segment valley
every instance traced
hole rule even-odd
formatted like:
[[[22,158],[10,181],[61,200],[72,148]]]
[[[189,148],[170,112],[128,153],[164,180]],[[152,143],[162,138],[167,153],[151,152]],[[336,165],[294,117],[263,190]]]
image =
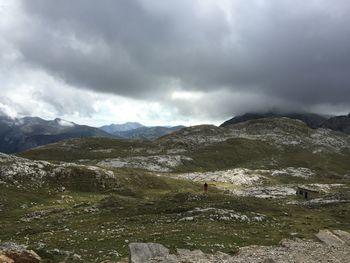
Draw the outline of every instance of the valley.
[[[350,231],[350,137],[346,134],[324,129],[311,129],[303,122],[286,118],[267,118],[240,123],[226,127],[204,125],[185,128],[153,141],[132,141],[109,138],[88,138],[70,139],[40,147],[15,155],[0,154],[0,211],[1,243],[9,241],[25,245],[37,252],[44,262],[127,262],[129,244],[133,242],[155,242],[163,245],[173,252],[179,249],[199,250],[210,255],[220,251],[233,257],[243,247],[252,245],[275,246],[283,239],[297,239],[318,241],[314,234],[323,229]],[[317,189],[318,197],[307,199],[296,196],[297,187]],[[203,192],[203,182],[209,183],[208,193]]]

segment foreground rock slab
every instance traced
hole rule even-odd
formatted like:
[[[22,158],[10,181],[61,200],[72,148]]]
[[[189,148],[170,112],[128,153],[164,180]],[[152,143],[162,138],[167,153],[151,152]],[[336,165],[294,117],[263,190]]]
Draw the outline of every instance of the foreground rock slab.
[[[161,257],[165,257],[169,255],[169,249],[160,244],[154,243],[130,243],[129,246],[129,255],[130,263],[142,263],[146,262],[152,258]]]
[[[290,263],[297,263],[306,262],[311,263],[342,262],[350,262],[350,244],[349,240],[350,234],[347,232],[339,230],[329,231],[331,230],[322,230],[316,235],[321,242],[310,240],[295,239],[293,240],[282,240],[279,246],[254,246],[242,247],[237,254],[233,256],[220,252],[213,254],[206,254],[199,250],[192,251],[183,249],[178,249],[176,254],[169,254],[169,250],[163,250],[165,255],[159,255],[152,258],[150,253],[146,254],[148,257],[138,258],[144,261],[131,261],[129,262],[160,263],[177,263],[181,262],[192,263],[247,263],[273,263],[277,262]],[[164,248],[162,245],[151,243],[152,246]],[[145,247],[147,251],[149,245],[145,243],[140,247]]]

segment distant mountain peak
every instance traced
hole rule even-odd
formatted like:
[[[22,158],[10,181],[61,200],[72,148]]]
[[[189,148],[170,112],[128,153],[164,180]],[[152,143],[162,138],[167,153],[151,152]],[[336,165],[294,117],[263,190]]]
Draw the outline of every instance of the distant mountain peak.
[[[140,128],[145,127],[145,126],[137,122],[125,122],[127,123],[115,124],[105,125],[99,128],[102,130],[109,133],[113,134],[117,132],[123,132],[132,130]]]

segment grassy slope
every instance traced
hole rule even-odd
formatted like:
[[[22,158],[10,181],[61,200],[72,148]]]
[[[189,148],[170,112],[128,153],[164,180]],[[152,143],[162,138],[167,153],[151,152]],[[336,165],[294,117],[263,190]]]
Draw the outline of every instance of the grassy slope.
[[[95,138],[70,139],[59,143],[47,145],[43,147],[36,148],[16,155],[35,160],[63,161],[68,162],[72,162],[84,159],[97,159],[97,160],[116,157],[123,157],[133,155],[133,149],[143,149],[139,154],[142,155],[147,155],[146,151],[155,148],[155,146],[149,142],[143,141],[133,141],[121,140],[106,138]]]

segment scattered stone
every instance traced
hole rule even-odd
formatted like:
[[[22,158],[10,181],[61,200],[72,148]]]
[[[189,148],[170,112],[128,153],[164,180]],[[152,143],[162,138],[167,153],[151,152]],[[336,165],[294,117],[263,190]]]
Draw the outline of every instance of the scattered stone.
[[[194,221],[194,217],[183,217],[185,218],[182,218],[178,221]]]
[[[222,209],[210,207],[208,208],[196,208],[192,210],[186,212],[181,215],[186,215],[178,221],[192,221],[195,219],[199,219],[199,218],[212,220],[225,221],[230,221],[253,222],[261,222],[265,220],[266,220],[266,216],[262,214],[252,212],[245,214],[240,213],[236,211],[228,209]]]
[[[27,214],[19,220],[22,222],[30,222],[34,220],[38,220],[42,219],[46,216],[51,215],[49,214],[60,213],[62,212],[66,209],[58,208],[54,208],[52,209],[40,210],[32,212],[32,213]]]
[[[78,261],[82,260],[82,259],[81,255],[75,254],[73,254],[72,257],[72,259]]]
[[[307,168],[301,167],[287,167],[287,168],[279,170],[273,170],[271,174],[273,176],[287,176],[298,177],[306,179],[310,177],[314,176],[314,172],[311,170]]]
[[[99,166],[121,168],[125,167],[126,168],[133,168],[144,169],[149,171],[158,172],[167,172],[171,171],[175,168],[183,163],[183,161],[191,161],[192,159],[184,155],[153,155],[151,156],[137,156],[120,158],[106,159],[98,163]]]

